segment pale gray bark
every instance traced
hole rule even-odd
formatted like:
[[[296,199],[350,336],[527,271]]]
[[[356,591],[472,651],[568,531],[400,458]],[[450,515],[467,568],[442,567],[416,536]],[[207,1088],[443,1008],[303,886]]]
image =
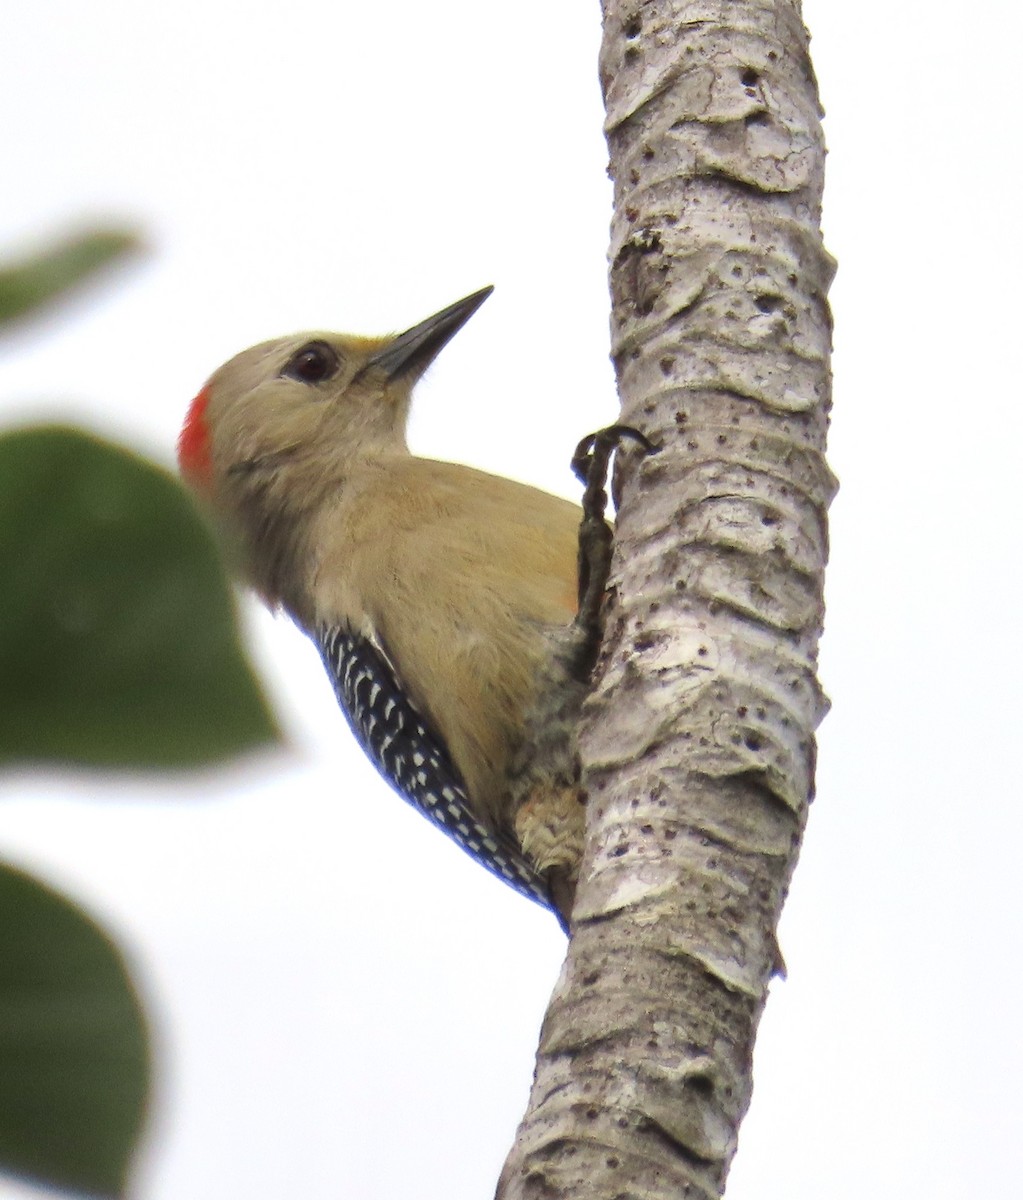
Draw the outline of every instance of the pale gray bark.
[[[498,1190],[503,1200],[719,1197],[751,1092],[751,1057],[756,1027],[778,958],[774,931],[797,854],[813,787],[814,731],[827,706],[814,676],[827,545],[826,509],[835,485],[823,458],[829,402],[830,319],[825,296],[833,271],[819,232],[824,153],[817,95],[798,3],[785,0],[605,0],[601,67],[615,198],[611,243],[612,335],[624,420],[664,447],[626,474],[617,528],[606,641],[580,742],[589,797],[587,842],[568,956],[545,1022],[530,1105]]]

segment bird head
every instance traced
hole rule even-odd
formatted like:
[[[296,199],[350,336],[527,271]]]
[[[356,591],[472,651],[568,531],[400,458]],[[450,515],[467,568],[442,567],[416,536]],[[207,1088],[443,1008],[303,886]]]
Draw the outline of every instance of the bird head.
[[[288,508],[326,487],[336,487],[352,464],[393,453],[406,454],[405,432],[412,388],[443,347],[480,306],[493,289],[488,286],[446,308],[400,334],[377,339],[314,331],[268,341],[243,351],[218,369],[191,403],[178,443],[179,465],[187,481],[223,511],[244,510],[258,496],[261,508],[278,500]]]

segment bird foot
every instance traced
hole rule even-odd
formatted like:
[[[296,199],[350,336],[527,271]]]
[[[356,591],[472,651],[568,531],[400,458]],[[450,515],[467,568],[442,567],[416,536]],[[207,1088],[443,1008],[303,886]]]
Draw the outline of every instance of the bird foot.
[[[583,667],[587,677],[596,661],[603,632],[601,616],[603,600],[611,564],[612,530],[605,517],[608,498],[606,488],[611,457],[625,440],[635,441],[646,455],[659,449],[640,431],[630,426],[617,424],[588,435],[578,445],[572,459],[572,469],[585,488],[582,504],[583,514],[579,534],[578,564],[579,602],[576,624],[584,633]]]

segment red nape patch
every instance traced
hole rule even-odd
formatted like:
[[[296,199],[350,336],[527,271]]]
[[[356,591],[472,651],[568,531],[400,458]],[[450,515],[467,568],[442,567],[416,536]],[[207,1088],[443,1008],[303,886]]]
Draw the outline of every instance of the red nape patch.
[[[212,463],[207,411],[211,391],[208,386],[202,389],[190,404],[178,442],[178,460],[181,473],[195,486],[208,488],[212,480]]]

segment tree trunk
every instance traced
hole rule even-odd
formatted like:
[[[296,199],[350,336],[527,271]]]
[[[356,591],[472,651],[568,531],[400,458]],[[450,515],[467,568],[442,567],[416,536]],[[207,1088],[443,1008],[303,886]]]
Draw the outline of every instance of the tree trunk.
[[[812,797],[816,727],[827,706],[815,677],[827,543],[826,509],[836,486],[823,458],[830,398],[828,287],[833,271],[819,232],[824,153],[816,88],[797,0],[605,0],[601,70],[615,198],[610,257],[613,349],[625,423],[641,429],[662,449],[624,464],[604,647],[579,738],[589,807],[587,841],[568,956],[544,1024],[530,1104],[497,1191],[502,1200],[720,1197],[751,1091],[751,1055],[769,980],[781,963],[774,934]]]

